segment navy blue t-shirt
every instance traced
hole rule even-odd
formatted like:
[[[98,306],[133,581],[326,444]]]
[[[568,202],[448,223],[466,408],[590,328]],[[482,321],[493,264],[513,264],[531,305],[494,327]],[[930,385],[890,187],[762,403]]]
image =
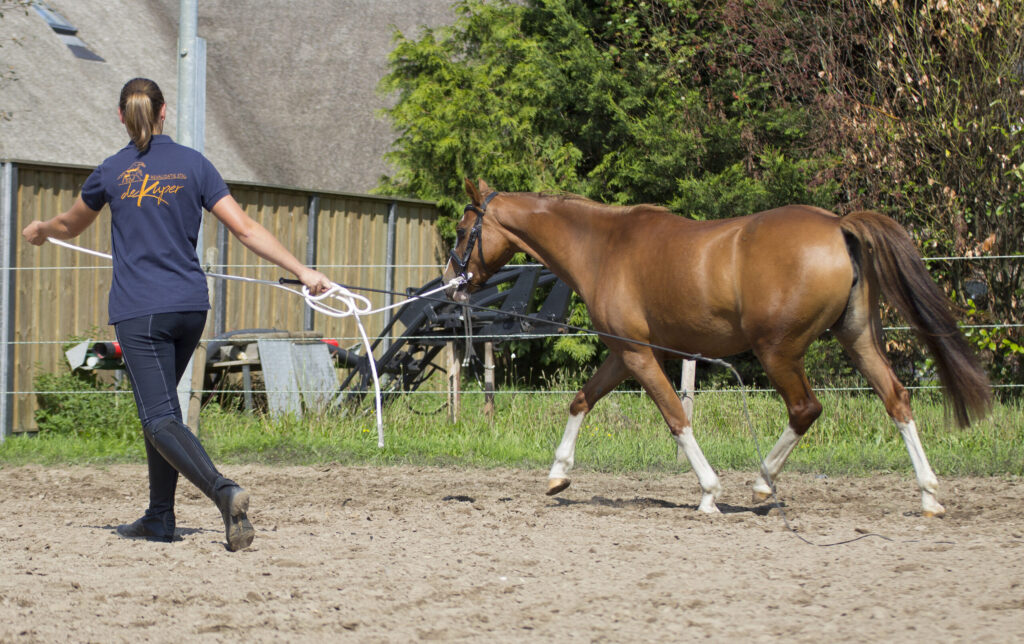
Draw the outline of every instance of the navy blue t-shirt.
[[[85,204],[96,211],[109,203],[112,215],[111,233],[113,264],[113,276],[108,305],[109,324],[145,315],[169,312],[205,311],[210,308],[206,279],[195,250],[204,207],[208,210],[230,192],[217,170],[201,153],[176,143],[167,135],[154,135],[147,151],[140,153],[132,143],[105,160],[88,178],[83,186],[81,196]]]

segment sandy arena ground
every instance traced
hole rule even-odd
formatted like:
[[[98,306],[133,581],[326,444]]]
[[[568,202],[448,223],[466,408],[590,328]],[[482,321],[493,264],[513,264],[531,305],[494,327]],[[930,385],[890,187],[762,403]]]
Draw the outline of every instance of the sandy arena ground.
[[[558,497],[545,497],[545,471],[406,468],[230,466],[223,470],[251,490],[256,541],[242,553],[227,552],[218,511],[186,481],[178,487],[178,542],[163,544],[118,538],[113,527],[138,517],[147,499],[144,465],[107,467],[0,467],[0,642],[402,642],[419,641],[540,642],[757,641],[838,642],[921,641],[1006,642],[1024,638],[1024,486],[1019,479],[941,479],[945,519],[921,518],[915,482],[898,475],[846,480],[785,473],[778,485],[786,516],[802,536],[820,545],[870,535],[851,543],[826,547],[807,545],[787,529],[778,511],[749,502],[750,473],[724,472],[720,516],[706,517],[694,511],[699,492],[694,475],[618,476],[577,469],[572,486]]]

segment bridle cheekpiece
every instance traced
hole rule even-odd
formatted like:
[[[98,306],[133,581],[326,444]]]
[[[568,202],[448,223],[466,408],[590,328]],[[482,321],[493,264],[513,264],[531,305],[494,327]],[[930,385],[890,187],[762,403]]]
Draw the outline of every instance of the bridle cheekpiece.
[[[457,269],[457,275],[468,281],[466,270],[474,248],[479,240],[484,215],[488,205],[498,192],[494,191],[487,196],[479,207],[472,203],[468,204],[464,210],[464,214],[470,211],[476,212],[476,219],[469,233],[465,250],[461,258],[458,256],[454,248],[450,250],[450,261]]]

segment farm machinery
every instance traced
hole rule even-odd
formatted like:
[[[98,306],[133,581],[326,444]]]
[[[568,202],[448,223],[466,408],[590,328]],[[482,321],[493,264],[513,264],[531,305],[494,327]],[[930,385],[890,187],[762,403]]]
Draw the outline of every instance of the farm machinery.
[[[334,369],[347,369],[338,386],[333,402],[356,404],[373,391],[370,360],[374,360],[385,401],[399,394],[414,391],[438,371],[447,371],[438,361],[439,354],[449,344],[465,350],[467,356],[474,351],[473,346],[489,342],[496,344],[518,338],[564,332],[572,289],[542,266],[506,266],[492,276],[484,287],[472,295],[467,305],[452,302],[439,293],[425,298],[416,296],[437,289],[441,284],[440,278],[406,292],[408,299],[371,343],[372,351],[369,356],[361,346],[350,349],[339,346],[335,341],[316,337],[313,341],[325,343]],[[273,329],[246,329],[223,334],[212,339],[208,346],[205,391],[219,390],[231,364],[235,370],[242,368],[248,380],[250,368],[261,369],[267,377],[270,365],[265,357],[255,355],[257,342],[245,343],[252,338],[288,337],[307,344],[311,341],[300,339],[301,334]],[[292,367],[300,381],[302,373],[323,369],[319,362],[308,361]],[[243,387],[248,394],[253,389],[248,381]],[[334,382],[334,375],[326,375],[326,381]]]

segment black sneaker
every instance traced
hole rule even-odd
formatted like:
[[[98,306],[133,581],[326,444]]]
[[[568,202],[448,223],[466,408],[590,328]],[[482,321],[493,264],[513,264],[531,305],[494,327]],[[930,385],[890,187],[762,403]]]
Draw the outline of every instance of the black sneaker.
[[[116,533],[120,536],[126,538],[162,542],[172,542],[174,539],[174,534],[166,535],[154,532],[145,525],[143,517],[130,524],[122,524],[117,526]]]
[[[216,492],[217,506],[221,511],[224,522],[228,550],[234,552],[248,547],[254,539],[255,532],[246,514],[250,498],[249,493],[238,485],[231,485],[220,489]]]

